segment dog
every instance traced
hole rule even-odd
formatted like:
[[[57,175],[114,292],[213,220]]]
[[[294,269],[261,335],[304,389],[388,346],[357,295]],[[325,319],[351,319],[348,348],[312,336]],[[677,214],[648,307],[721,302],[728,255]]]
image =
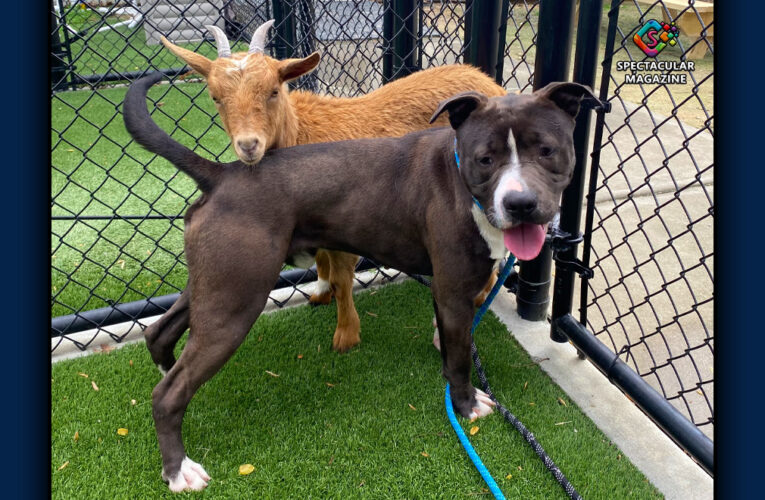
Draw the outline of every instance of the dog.
[[[240,162],[221,164],[201,157],[171,138],[153,122],[146,106],[146,92],[162,75],[152,75],[132,83],[122,108],[127,129],[137,143],[166,159],[195,180],[202,194],[185,213],[184,245],[189,271],[191,333],[182,354],[153,391],[153,413],[162,460],[162,476],[173,492],[204,489],[210,479],[204,468],[186,455],[181,433],[182,418],[194,392],[220,369],[240,345],[261,312],[284,262],[322,247],[370,257],[381,264],[412,274],[432,275],[433,304],[441,339],[442,373],[450,384],[454,411],[469,419],[490,415],[494,402],[471,384],[470,329],[475,307],[473,300],[485,285],[497,261],[509,251],[522,261],[534,258],[543,247],[547,225],[557,212],[561,194],[572,178],[575,160],[573,141],[574,120],[584,97],[596,98],[588,87],[573,83],[552,83],[530,95],[513,95],[489,98],[477,92],[464,92],[440,102],[430,121],[447,112],[451,127],[430,129],[396,138],[364,139],[306,145],[269,151],[256,168]]]

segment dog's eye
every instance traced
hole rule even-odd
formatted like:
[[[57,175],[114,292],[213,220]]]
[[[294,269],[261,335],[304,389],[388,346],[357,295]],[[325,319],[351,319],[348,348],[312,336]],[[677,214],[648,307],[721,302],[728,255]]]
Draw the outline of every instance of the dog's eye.
[[[211,96],[212,99],[216,105],[220,105],[221,103],[221,101],[216,97]]]
[[[276,98],[279,94],[279,89],[274,89],[271,94],[270,98]]]
[[[544,157],[545,158],[553,156],[556,152],[557,151],[555,148],[548,146],[541,146],[539,150],[539,153],[540,157]]]
[[[489,156],[484,156],[480,158],[479,159],[479,163],[483,166],[491,166],[493,162],[492,158]]]

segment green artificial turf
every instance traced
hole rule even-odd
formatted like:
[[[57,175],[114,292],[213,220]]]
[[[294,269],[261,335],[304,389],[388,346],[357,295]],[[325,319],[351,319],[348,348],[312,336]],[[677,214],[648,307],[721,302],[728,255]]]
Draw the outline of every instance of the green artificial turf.
[[[362,345],[341,356],[330,350],[336,307],[300,307],[262,316],[236,354],[216,376],[198,391],[185,416],[183,431],[188,456],[204,465],[213,478],[203,494],[208,498],[472,498],[486,494],[485,486],[451,430],[443,406],[444,381],[440,374],[440,356],[431,345],[433,311],[429,290],[411,281],[360,294],[356,300],[362,323]],[[51,368],[52,498],[174,498],[160,478],[161,464],[151,412],[151,390],[161,377],[142,343],[105,353],[58,363]],[[529,358],[494,315],[489,313],[477,330],[477,343],[495,395],[523,421],[585,499],[657,498],[662,496],[648,481],[541,370],[537,362]],[[461,418],[462,428],[480,427],[470,439],[508,498],[566,498],[565,494],[520,435],[496,413],[471,424]],[[250,463],[256,468],[249,476],[238,475],[239,465]],[[116,433],[120,427],[130,431],[125,437]]]

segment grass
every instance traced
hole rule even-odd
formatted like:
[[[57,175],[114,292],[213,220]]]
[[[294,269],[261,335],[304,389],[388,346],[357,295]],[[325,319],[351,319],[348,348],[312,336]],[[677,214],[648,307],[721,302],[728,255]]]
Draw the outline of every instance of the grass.
[[[440,356],[431,345],[433,309],[428,289],[409,281],[360,294],[356,299],[362,322],[362,345],[343,356],[330,351],[335,307],[298,307],[261,317],[234,358],[194,397],[184,420],[184,439],[190,458],[202,462],[213,478],[205,493],[208,498],[468,498],[485,493],[484,485],[450,429],[443,407],[444,380],[440,375]],[[143,344],[52,365],[51,468],[52,498],[174,498],[160,479],[160,459],[151,414],[150,393],[160,376]],[[660,498],[660,494],[522,349],[493,314],[488,314],[476,333],[478,346],[496,394],[525,424],[585,498]],[[462,420],[465,430],[476,424],[480,431],[470,439],[507,496],[514,498],[565,498],[565,494],[527,444],[497,413],[472,424]],[[239,476],[238,467],[248,462],[256,467],[251,475]],[[128,436],[117,436],[117,428],[128,428]]]
[[[196,197],[196,188],[193,181],[163,159],[157,158],[131,142],[119,112],[127,88],[112,88],[96,92],[80,91],[55,94],[52,104],[52,210],[52,216],[89,216],[117,213],[123,215],[159,214],[172,215],[183,214],[188,203]],[[186,280],[185,266],[178,263],[183,251],[182,220],[121,220],[52,220],[51,249],[52,260],[51,287],[53,316],[105,306],[110,303],[134,300],[159,293],[171,293],[183,287]],[[161,112],[153,115],[163,129],[172,132],[173,137],[207,157],[230,161],[234,159],[227,136],[217,124],[217,115],[202,83],[185,83],[173,86],[154,86],[148,96],[161,103]],[[90,297],[90,289],[95,290],[95,297]]]

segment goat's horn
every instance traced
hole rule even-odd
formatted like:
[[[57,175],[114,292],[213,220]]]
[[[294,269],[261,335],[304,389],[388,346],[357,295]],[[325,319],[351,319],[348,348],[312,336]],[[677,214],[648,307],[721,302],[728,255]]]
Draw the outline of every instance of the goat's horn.
[[[219,58],[227,58],[231,57],[231,51],[228,39],[223,30],[214,25],[207,25],[206,28],[213,34],[217,48]]]
[[[265,48],[268,31],[272,27],[275,22],[276,21],[272,19],[262,24],[253,34],[249,48],[248,53],[251,54],[256,53],[260,53],[264,52]]]

